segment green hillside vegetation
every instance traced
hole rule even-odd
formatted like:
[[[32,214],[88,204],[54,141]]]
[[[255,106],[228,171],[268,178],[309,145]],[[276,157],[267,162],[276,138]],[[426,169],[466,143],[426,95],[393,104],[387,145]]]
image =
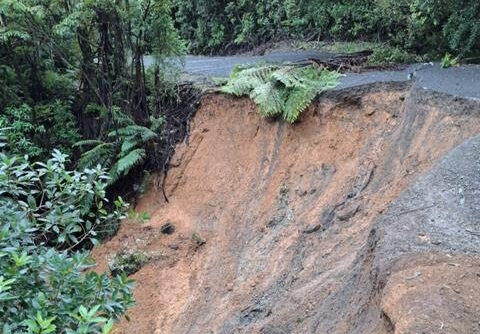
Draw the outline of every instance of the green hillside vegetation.
[[[184,38],[188,40],[192,51],[200,53],[223,53],[250,49],[264,43],[288,39],[313,41],[318,40],[381,42],[417,54],[443,55],[447,52],[462,56],[478,55],[480,51],[480,3],[475,0],[456,1],[444,0],[367,0],[363,1],[345,0],[246,0],[239,1],[174,0],[176,25]]]
[[[87,250],[116,231],[120,219],[124,218],[128,205],[117,194],[117,182],[141,171],[160,140],[163,123],[161,102],[172,90],[163,73],[172,72],[167,57],[183,55],[185,48],[174,27],[169,1],[133,1],[95,0],[76,1],[38,0],[0,0],[0,333],[52,333],[110,333],[114,323],[133,304],[132,283],[123,273],[111,276],[90,271],[94,264]],[[142,61],[145,54],[155,55],[155,63],[147,69]]]

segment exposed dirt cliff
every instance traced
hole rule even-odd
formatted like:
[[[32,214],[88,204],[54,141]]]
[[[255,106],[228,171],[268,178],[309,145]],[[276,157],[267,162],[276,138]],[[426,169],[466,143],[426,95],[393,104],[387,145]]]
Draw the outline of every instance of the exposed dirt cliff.
[[[371,85],[325,94],[303,114],[299,123],[294,125],[259,118],[252,101],[219,95],[206,95],[193,121],[189,140],[178,147],[166,180],[167,204],[154,176],[147,194],[139,200],[136,210],[149,212],[153,218],[147,223],[125,222],[115,237],[93,252],[103,269],[109,257],[123,249],[137,249],[153,254],[154,260],[132,276],[137,282],[135,293],[137,304],[129,313],[130,321],[122,320],[115,333],[205,334],[210,333],[379,333],[480,333],[480,222],[480,145],[475,137],[480,131],[480,103],[421,90],[404,83]],[[176,230],[171,234],[162,234],[160,228],[170,222]]]

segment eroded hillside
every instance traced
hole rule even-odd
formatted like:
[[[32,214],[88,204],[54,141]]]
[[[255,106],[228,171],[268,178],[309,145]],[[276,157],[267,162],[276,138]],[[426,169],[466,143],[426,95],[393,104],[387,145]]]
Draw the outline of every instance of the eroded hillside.
[[[154,259],[135,274],[137,306],[129,312],[131,321],[122,320],[116,333],[202,334],[207,333],[472,333],[480,332],[478,317],[480,313],[480,258],[479,195],[480,139],[474,138],[480,131],[480,103],[413,88],[407,83],[383,83],[326,93],[306,111],[296,125],[259,118],[252,101],[212,94],[205,96],[191,126],[191,134],[186,142],[178,147],[166,179],[167,203],[159,186],[162,175],[153,177],[149,191],[138,203],[136,210],[150,212],[152,219],[144,224],[131,221],[124,222],[118,234],[94,252],[101,268],[105,268],[107,259],[123,249],[137,249],[151,254]],[[176,230],[171,234],[162,234],[160,228],[170,222]]]

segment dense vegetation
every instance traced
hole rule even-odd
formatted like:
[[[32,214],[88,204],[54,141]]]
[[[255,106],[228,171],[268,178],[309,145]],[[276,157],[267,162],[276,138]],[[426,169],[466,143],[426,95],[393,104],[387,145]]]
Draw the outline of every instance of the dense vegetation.
[[[462,57],[480,53],[480,2],[473,0],[454,1],[450,0],[366,0],[362,1],[348,0],[248,0],[234,1],[216,0],[212,1],[202,0],[174,0],[176,22],[182,35],[190,41],[190,46],[193,51],[201,53],[230,52],[254,47],[263,43],[291,38],[305,40],[330,40],[387,42],[394,47],[422,54],[443,55],[446,51]]]
[[[155,152],[164,123],[162,101],[173,88],[165,78],[170,71],[167,57],[184,54],[184,46],[174,29],[169,0],[61,0],[0,0],[0,332],[5,333],[109,333],[115,319],[122,315],[132,303],[132,282],[122,274],[110,276],[93,272],[87,249],[115,230],[119,220],[124,217],[127,206],[121,198],[115,199],[117,180],[125,178],[139,170]],[[156,56],[148,69],[144,63],[145,54]]]
[[[145,128],[158,125],[162,117],[159,102],[166,57],[183,53],[184,48],[175,31],[171,17],[169,1],[163,0],[121,1],[105,0],[66,1],[50,0],[0,0],[0,9],[0,127],[4,127],[8,143],[6,149],[13,154],[27,154],[36,158],[45,158],[56,148],[68,153],[74,153],[76,159],[79,151],[72,152],[72,145],[82,138],[118,143],[118,129],[128,123],[134,123]],[[146,70],[143,56],[147,53],[155,55],[156,63]]]
[[[52,156],[46,163],[32,163],[25,158],[0,155],[0,329],[5,333],[33,333],[37,334],[56,333],[108,333],[112,327],[113,320],[125,312],[126,308],[132,305],[131,282],[123,274],[112,278],[92,272],[84,273],[93,263],[87,252],[77,251],[86,242],[96,242],[97,236],[112,228],[124,214],[127,205],[119,198],[109,210],[105,190],[107,186],[108,174],[102,168],[86,169],[82,172],[68,171],[65,166],[68,157],[55,150]]]

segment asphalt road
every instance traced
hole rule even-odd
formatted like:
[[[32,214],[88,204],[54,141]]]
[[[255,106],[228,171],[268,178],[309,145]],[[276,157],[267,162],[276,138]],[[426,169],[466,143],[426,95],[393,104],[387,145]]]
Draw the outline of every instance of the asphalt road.
[[[415,80],[415,85],[423,89],[444,93],[460,97],[478,100],[480,99],[480,65],[466,65],[444,69],[437,63],[428,63],[424,64],[418,64],[410,65],[405,69],[397,71],[384,71],[366,72],[358,74],[348,74],[341,79],[341,83],[336,89],[345,88],[378,82],[402,81]]]
[[[216,77],[220,78],[228,77],[235,65],[250,64],[260,62],[280,63],[289,62],[295,62],[309,59],[310,58],[326,59],[332,56],[334,54],[318,51],[275,51],[263,56],[246,56],[242,55],[232,56],[189,56],[185,57],[185,61],[183,66],[183,70],[190,75],[199,76],[203,76],[209,78]],[[144,61],[147,67],[153,63],[153,58],[148,56]]]
[[[473,99],[480,99],[480,65],[466,65],[445,69],[441,68],[439,64],[427,63],[411,65],[402,70],[394,71],[380,71],[366,72],[358,74],[354,73],[343,76],[340,85],[335,89],[341,89],[379,82],[404,81],[415,80],[415,84],[424,89],[436,91],[456,96]],[[191,79],[202,81],[210,81],[214,78],[226,78],[236,64],[249,64],[259,62],[270,62],[275,63],[296,62],[306,60],[310,58],[327,59],[334,54],[318,51],[275,51],[263,56],[246,56],[242,55],[236,56],[213,57],[205,56],[187,56],[182,66],[185,74]],[[146,66],[152,65],[153,57],[145,57]]]
[[[242,64],[250,64],[260,62],[278,63],[295,62],[306,60],[310,58],[327,59],[332,56],[332,54],[318,51],[276,51],[264,56],[238,56],[216,57],[194,56],[190,56],[186,58],[184,70],[190,74],[197,75],[204,75],[212,77],[228,77],[235,65]]]

